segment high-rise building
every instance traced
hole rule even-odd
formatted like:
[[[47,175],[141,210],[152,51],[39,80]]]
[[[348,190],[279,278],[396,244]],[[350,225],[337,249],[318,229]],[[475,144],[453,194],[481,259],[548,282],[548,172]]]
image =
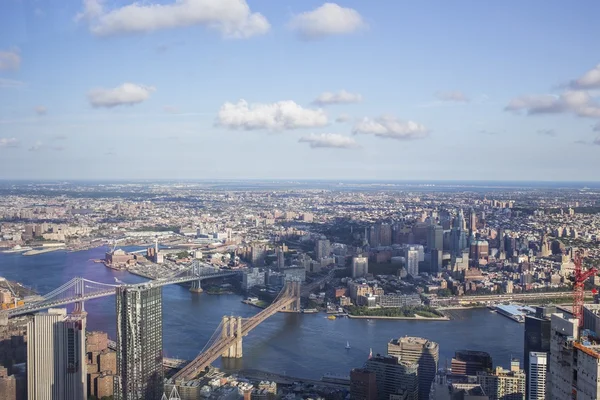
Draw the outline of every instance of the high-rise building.
[[[330,244],[329,240],[325,239],[320,239],[316,241],[315,248],[315,254],[317,261],[321,260],[321,259],[329,256],[330,252]]]
[[[366,257],[361,256],[359,257],[353,257],[352,262],[352,277],[354,278],[363,277],[367,275],[368,273],[368,258]]]
[[[86,379],[85,344],[85,336],[86,318],[85,313],[67,314],[66,309],[50,309],[46,312],[39,313],[29,322],[27,332],[28,341],[27,352],[28,400],[82,400],[87,398]]]
[[[376,374],[374,372],[364,369],[352,369],[350,373],[350,398],[354,400],[377,400]]]
[[[553,307],[536,307],[536,312],[534,316],[525,316],[524,337],[524,369],[527,373],[530,369],[530,364],[529,360],[531,352],[542,353],[549,353],[550,349],[551,324],[550,319],[551,314],[556,311],[556,307],[552,306]],[[528,378],[526,384],[526,393],[530,393],[529,386],[531,379]],[[547,374],[544,374],[544,378],[547,378]],[[546,367],[549,365],[546,362]],[[544,382],[544,387],[547,385]]]
[[[392,243],[392,227],[391,225],[386,223],[382,223],[379,227],[379,244],[382,246],[390,246]]]
[[[455,351],[455,355],[451,362],[452,375],[460,375],[475,376],[479,372],[491,372],[492,368],[492,359],[489,353],[481,351],[463,350]]]
[[[406,397],[399,397],[406,400],[418,400],[418,364],[402,361],[398,357],[392,356],[383,356],[377,355],[367,360],[363,368],[369,371],[375,373],[375,379],[377,387],[377,400],[389,400],[391,395],[401,395]]]
[[[407,273],[413,277],[417,277],[419,273],[419,253],[416,247],[412,246],[406,249],[406,265]]]
[[[471,243],[470,248],[470,258],[473,260],[487,259],[489,255],[489,245],[487,241],[483,240],[476,240]]]
[[[276,265],[278,270],[280,270],[284,268],[285,264],[285,255],[282,246],[278,246],[276,249],[276,258],[277,256]]]
[[[477,376],[477,382],[481,387],[490,400],[525,400],[525,386],[526,376],[524,371],[520,369],[519,362],[513,360],[511,363],[511,370],[506,370],[501,367],[497,367],[493,373],[486,373],[480,372]]]
[[[254,267],[263,267],[264,265],[265,258],[266,254],[266,246],[263,244],[255,244],[251,246],[251,262]]]
[[[380,245],[379,236],[379,225],[372,225],[369,230],[368,242],[370,247],[377,247]]]
[[[442,270],[443,256],[443,251],[440,249],[434,249],[431,251],[430,260],[430,273],[435,274],[441,271]]]
[[[439,347],[438,343],[430,341],[428,339],[417,337],[409,337],[407,336],[396,339],[392,339],[388,344],[388,355],[395,356],[404,361],[418,364],[419,399],[424,400],[428,400],[431,386],[437,372],[439,357]]]
[[[469,229],[471,233],[475,232],[477,229],[477,216],[474,210],[471,208],[469,215]]]
[[[563,313],[554,313],[551,317],[551,337],[550,348],[549,371],[546,388],[547,392],[547,399],[552,400],[562,400],[572,398],[573,382],[573,344],[578,338],[578,320],[573,318]]]
[[[444,232],[442,226],[438,225],[430,225],[428,229],[428,235],[427,244],[429,251],[436,249],[443,250],[443,234]]]
[[[546,400],[546,381],[548,357],[548,353],[544,352],[535,352],[533,351],[529,353],[529,368],[527,371],[527,386],[526,390],[527,396],[527,400]]]
[[[162,318],[162,288],[153,286],[151,283],[134,287],[117,287],[116,292],[117,339],[117,377],[115,381],[114,396],[115,400],[159,400],[163,393]]]

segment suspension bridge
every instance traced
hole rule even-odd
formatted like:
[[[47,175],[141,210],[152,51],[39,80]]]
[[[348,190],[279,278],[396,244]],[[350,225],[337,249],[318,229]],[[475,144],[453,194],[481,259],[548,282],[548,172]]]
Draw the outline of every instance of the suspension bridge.
[[[248,318],[235,317],[224,316],[221,322],[211,337],[197,357],[185,366],[172,377],[173,381],[177,383],[188,381],[193,379],[205,371],[218,357],[242,358],[242,337],[249,335],[247,334],[265,320],[278,312],[283,311],[297,312],[300,311],[300,300],[301,294],[299,281],[288,281],[271,305],[252,317]]]
[[[126,284],[109,284],[96,282],[77,276],[44,296],[38,301],[27,303],[23,306],[7,310],[8,317],[10,318],[43,310],[49,308],[61,306],[75,303],[75,310],[82,310],[84,301],[115,295],[116,287],[130,286]],[[239,274],[239,271],[231,270],[224,270],[194,261],[190,268],[167,277],[151,281],[153,286],[162,286],[174,284],[192,283],[191,291],[198,291],[200,288],[200,282],[205,279],[225,277],[231,276]]]

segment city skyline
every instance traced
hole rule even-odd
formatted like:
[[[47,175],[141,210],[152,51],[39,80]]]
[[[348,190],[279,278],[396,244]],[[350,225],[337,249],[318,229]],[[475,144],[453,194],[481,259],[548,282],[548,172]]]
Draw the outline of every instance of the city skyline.
[[[318,1],[264,3],[241,0],[193,0],[151,2],[137,5],[90,0],[57,4],[10,0],[0,5],[0,128],[0,179],[264,179],[486,180],[597,181],[594,171],[598,166],[600,106],[597,101],[600,78],[597,55],[580,51],[579,47],[591,47],[598,29],[593,18],[600,5],[588,0],[576,9],[564,3],[530,4],[414,3],[366,4],[356,1],[329,3]]]

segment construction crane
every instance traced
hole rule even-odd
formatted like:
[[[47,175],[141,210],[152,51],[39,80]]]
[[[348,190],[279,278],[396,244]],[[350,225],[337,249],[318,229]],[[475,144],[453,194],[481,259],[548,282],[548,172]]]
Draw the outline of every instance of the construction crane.
[[[598,272],[598,268],[592,267],[586,271],[582,271],[582,259],[579,252],[577,252],[574,258],[575,269],[573,277],[571,278],[573,282],[573,316],[578,319],[578,322],[580,329],[583,325],[583,314],[584,292],[584,283],[589,277],[593,276]],[[594,289],[592,289],[594,293],[598,292]]]

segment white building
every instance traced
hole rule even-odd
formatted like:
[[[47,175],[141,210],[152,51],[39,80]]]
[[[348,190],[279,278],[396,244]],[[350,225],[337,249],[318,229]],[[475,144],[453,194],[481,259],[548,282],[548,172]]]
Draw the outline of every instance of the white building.
[[[27,354],[28,400],[82,400],[87,398],[86,377],[85,342],[85,333],[86,321],[85,314],[67,314],[66,309],[50,309],[46,312],[36,314],[27,326]]]
[[[368,258],[366,257],[360,256],[362,257],[353,257],[352,262],[352,277],[354,278],[363,277],[367,275],[368,273]]]
[[[530,362],[529,367],[529,371],[527,371],[527,378],[529,382],[529,393],[527,393],[527,400],[546,400],[546,378],[548,358],[548,353],[542,352],[529,352],[529,358]]]
[[[419,252],[416,247],[410,246],[406,251],[406,265],[407,273],[413,277],[417,277],[419,273]]]
[[[265,272],[257,268],[251,268],[245,272],[244,270],[242,281],[242,289],[246,291],[255,286],[265,286]]]

